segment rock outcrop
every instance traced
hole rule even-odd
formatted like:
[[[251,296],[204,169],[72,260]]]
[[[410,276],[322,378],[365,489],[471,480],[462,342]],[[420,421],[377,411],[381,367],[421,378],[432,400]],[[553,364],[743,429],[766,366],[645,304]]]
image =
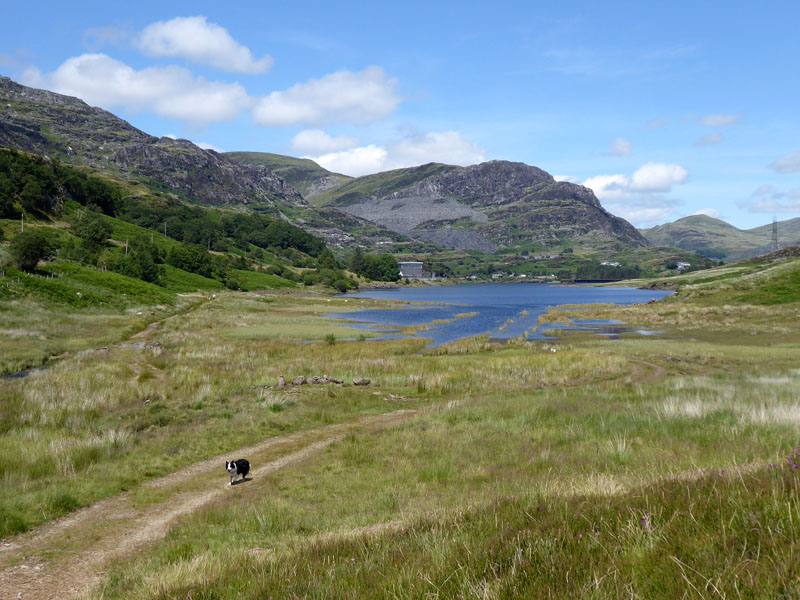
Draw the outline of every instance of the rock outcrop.
[[[537,244],[556,247],[566,240],[582,240],[593,247],[611,244],[631,248],[647,246],[647,240],[629,223],[606,212],[590,188],[565,182],[558,182],[542,169],[524,164],[505,161],[493,161],[463,168],[454,167],[436,169],[434,164],[415,168],[421,177],[414,181],[414,169],[403,170],[402,179],[407,184],[398,189],[397,178],[387,174],[385,187],[371,185],[369,195],[360,196],[348,190],[364,189],[358,179],[342,186],[340,195],[334,194],[330,205],[397,232],[451,248],[493,251],[498,248]],[[380,176],[370,176],[373,181]]]
[[[91,107],[80,99],[20,85],[5,77],[0,77],[0,146],[7,146],[77,164],[87,165],[130,178],[137,178],[192,201],[210,205],[224,205],[244,203],[307,205],[300,193],[285,181],[262,166],[239,164],[212,150],[205,150],[186,140],[151,136],[101,108]]]

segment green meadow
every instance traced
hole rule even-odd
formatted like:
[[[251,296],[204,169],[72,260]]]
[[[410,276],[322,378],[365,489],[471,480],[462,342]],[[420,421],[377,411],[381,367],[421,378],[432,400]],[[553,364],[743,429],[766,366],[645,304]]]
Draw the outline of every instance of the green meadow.
[[[132,289],[136,304],[95,303],[93,309],[11,299],[2,304],[14,343],[3,341],[4,364],[25,365],[64,346],[47,341],[81,339],[67,355],[23,379],[0,379],[0,536],[27,550],[0,553],[0,568],[8,573],[31,559],[65,573],[114,532],[135,531],[132,513],[112,508],[125,501],[145,518],[201,497],[147,543],[88,564],[98,573],[85,597],[146,599],[323,598],[791,598],[800,595],[800,260],[789,260],[693,273],[674,296],[653,304],[629,307],[589,306],[550,311],[541,324],[578,318],[611,318],[662,333],[653,337],[626,333],[615,341],[583,332],[563,332],[557,342],[515,339],[501,345],[479,336],[428,350],[422,338],[376,341],[324,314],[384,306],[379,302],[276,289],[249,292],[209,291],[163,298]],[[222,465],[192,470],[205,459],[238,458],[246,446],[255,471],[251,481],[230,487]],[[59,517],[104,506],[104,521],[85,524],[80,535],[42,535]],[[278,387],[279,376],[331,376],[345,383]],[[370,378],[370,386],[352,385],[355,378]]]

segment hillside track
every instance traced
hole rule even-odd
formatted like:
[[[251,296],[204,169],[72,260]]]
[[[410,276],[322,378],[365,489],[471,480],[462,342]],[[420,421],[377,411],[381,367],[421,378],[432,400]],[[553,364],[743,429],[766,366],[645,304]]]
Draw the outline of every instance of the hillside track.
[[[265,440],[250,446],[196,463],[179,471],[142,484],[135,489],[96,503],[30,532],[3,541],[0,545],[0,599],[48,600],[83,597],[102,581],[109,566],[132,555],[163,538],[179,518],[189,515],[213,501],[231,501],[267,484],[267,476],[282,469],[295,467],[351,433],[372,431],[397,425],[417,413],[412,410],[400,410],[378,415],[363,417],[353,422],[328,426]],[[254,466],[245,485],[230,486],[224,467],[224,460],[246,456]]]

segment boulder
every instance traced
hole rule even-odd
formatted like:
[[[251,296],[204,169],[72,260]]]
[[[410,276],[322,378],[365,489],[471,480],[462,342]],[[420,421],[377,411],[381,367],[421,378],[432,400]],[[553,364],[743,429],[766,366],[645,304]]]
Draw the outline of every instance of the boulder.
[[[366,378],[356,378],[354,379],[353,380],[353,385],[360,386],[367,386],[371,384],[371,383],[370,379]]]
[[[292,380],[292,385],[295,386],[305,385],[307,382],[307,380],[305,376],[294,376]]]

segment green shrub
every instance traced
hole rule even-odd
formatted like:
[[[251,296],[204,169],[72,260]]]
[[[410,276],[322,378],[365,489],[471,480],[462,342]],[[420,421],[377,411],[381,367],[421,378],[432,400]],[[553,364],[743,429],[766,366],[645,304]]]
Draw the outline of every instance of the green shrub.
[[[50,257],[53,253],[55,249],[53,245],[45,235],[37,229],[30,229],[20,233],[13,238],[11,242],[10,251],[13,262],[18,269],[28,272],[33,271],[40,260]]]

